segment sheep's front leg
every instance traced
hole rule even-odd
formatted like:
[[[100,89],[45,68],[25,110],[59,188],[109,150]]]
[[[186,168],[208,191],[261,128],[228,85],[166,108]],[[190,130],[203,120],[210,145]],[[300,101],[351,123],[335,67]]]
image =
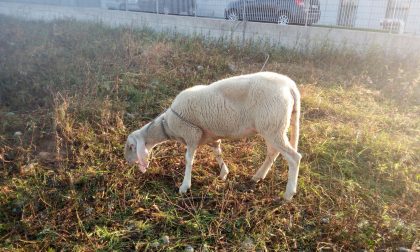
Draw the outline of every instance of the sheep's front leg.
[[[212,148],[215,155],[220,168],[220,173],[219,178],[222,180],[226,180],[229,171],[222,157],[222,151],[220,145],[221,145],[221,141],[219,140],[215,142],[208,145]]]
[[[187,191],[191,186],[191,175],[193,162],[196,149],[196,147],[194,146],[187,146],[186,157],[186,166],[184,178],[182,184],[179,189],[179,193],[182,194],[187,192]]]

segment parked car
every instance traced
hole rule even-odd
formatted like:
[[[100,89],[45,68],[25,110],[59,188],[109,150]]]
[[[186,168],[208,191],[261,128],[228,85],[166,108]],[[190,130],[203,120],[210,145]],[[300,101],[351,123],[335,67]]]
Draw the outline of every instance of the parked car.
[[[276,23],[285,25],[288,24],[306,24],[310,25],[319,21],[321,12],[319,0],[237,0],[229,3],[225,10],[225,18],[231,20],[244,20]]]

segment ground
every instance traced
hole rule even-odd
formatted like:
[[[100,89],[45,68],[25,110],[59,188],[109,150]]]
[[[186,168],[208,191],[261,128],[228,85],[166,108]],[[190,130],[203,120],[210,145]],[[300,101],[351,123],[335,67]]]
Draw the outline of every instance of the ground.
[[[402,248],[416,248],[419,240],[419,132],[420,56],[412,55],[405,58],[386,56],[375,50],[361,55],[350,50],[336,50],[328,45],[312,50],[296,51],[259,44],[208,40],[127,28],[112,29],[100,25],[73,21],[29,22],[0,16],[0,161],[0,250],[41,251],[128,251],[183,251],[188,245],[199,251],[392,251]],[[219,169],[210,149],[206,147],[199,149],[193,170],[192,191],[182,196],[177,193],[182,180],[185,148],[181,143],[167,142],[153,150],[149,172],[144,174],[123,160],[123,147],[128,133],[140,127],[163,111],[180,90],[198,84],[207,84],[225,77],[260,71],[267,58],[270,54],[265,70],[286,74],[296,81],[302,94],[301,136],[298,150],[303,154],[297,194],[290,203],[280,200],[286,185],[286,162],[279,158],[265,180],[252,187],[250,179],[264,159],[264,146],[260,137],[224,141],[222,147],[230,172],[226,181],[217,179]]]

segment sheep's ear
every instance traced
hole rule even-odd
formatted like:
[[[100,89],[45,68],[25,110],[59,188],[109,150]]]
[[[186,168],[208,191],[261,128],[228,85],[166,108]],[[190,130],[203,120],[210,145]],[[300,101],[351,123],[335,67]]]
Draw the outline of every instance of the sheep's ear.
[[[137,155],[139,162],[144,159],[141,158],[147,158],[148,154],[148,151],[145,145],[144,140],[136,139],[136,149]]]
[[[126,144],[126,146],[129,151],[135,151],[135,146],[137,145],[135,145],[137,141],[136,142],[136,138],[130,135],[129,134]]]

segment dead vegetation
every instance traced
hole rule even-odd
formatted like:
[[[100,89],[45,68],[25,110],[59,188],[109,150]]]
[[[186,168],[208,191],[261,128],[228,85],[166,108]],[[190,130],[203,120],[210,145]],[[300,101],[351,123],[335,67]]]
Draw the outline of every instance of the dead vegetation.
[[[189,245],[197,250],[224,251],[264,250],[271,251],[393,251],[400,247],[415,248],[418,241],[419,215],[419,85],[420,77],[419,58],[391,59],[374,52],[369,55],[359,55],[327,48],[302,53],[250,44],[240,47],[225,41],[206,42],[201,39],[154,33],[147,30],[112,29],[93,24],[69,21],[43,22],[26,22],[0,16],[0,168],[0,249],[31,251],[102,251],[123,250],[154,251],[183,250]],[[303,114],[300,146],[303,156],[297,196],[290,204],[279,201],[286,182],[285,162],[279,159],[265,181],[251,188],[248,181],[263,160],[263,146],[259,138],[225,142],[224,147],[225,159],[231,171],[226,182],[217,180],[218,166],[207,147],[198,152],[193,177],[193,190],[184,197],[177,194],[184,168],[184,146],[172,142],[161,145],[153,153],[150,171],[144,175],[124,162],[122,152],[126,135],[160,113],[180,90],[196,84],[209,83],[227,76],[259,71],[265,60],[267,51],[271,58],[265,69],[289,75],[298,83],[303,95]]]

